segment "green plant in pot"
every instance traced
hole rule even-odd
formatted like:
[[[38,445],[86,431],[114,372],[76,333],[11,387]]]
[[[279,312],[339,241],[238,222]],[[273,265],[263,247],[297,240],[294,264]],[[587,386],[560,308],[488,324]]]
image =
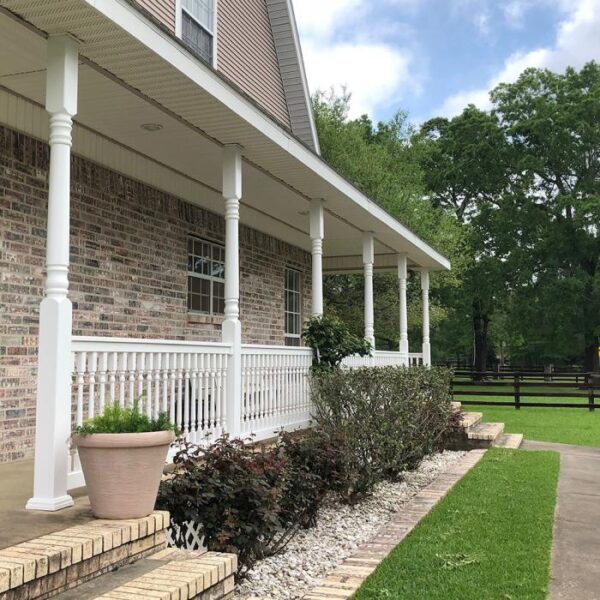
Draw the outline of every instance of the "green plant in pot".
[[[93,513],[96,518],[117,519],[140,518],[149,515],[153,510],[168,450],[175,438],[175,429],[164,412],[154,420],[141,413],[137,401],[133,406],[125,408],[117,404],[107,405],[102,413],[77,428],[72,436],[72,442],[77,448]]]

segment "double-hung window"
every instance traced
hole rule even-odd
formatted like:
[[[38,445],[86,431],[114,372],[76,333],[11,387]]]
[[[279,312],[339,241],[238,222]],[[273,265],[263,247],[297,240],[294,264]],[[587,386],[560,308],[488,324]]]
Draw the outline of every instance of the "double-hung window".
[[[285,322],[285,344],[289,346],[300,346],[301,328],[301,276],[299,271],[293,269],[285,268],[285,304],[284,308]]]
[[[202,57],[207,62],[212,66],[214,59],[215,15],[215,6],[216,0],[181,0],[181,39]]]
[[[211,315],[217,315],[224,314],[225,260],[225,250],[223,246],[209,241],[189,236],[188,241],[188,264],[187,271],[188,287],[187,302],[188,310]]]

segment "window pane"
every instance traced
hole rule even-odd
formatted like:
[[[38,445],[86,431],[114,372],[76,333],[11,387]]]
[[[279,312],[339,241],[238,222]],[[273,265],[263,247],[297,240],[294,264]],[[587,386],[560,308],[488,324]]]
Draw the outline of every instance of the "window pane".
[[[190,277],[191,283],[190,288],[191,286],[191,292],[197,294],[201,293],[201,286],[202,280],[198,278],[194,277]]]
[[[189,16],[186,12],[182,12],[182,40],[204,60],[210,64],[213,62],[213,36],[196,21]]]
[[[182,7],[188,12],[208,30],[212,31],[213,26],[214,8],[214,0],[182,0]]]
[[[222,263],[213,261],[212,264],[212,275],[213,277],[224,278],[224,266]]]
[[[191,310],[197,311],[201,311],[202,309],[201,298],[202,297],[196,294],[191,294],[190,296],[190,300],[189,305]]]
[[[224,284],[219,282],[213,282],[213,314],[224,314]]]

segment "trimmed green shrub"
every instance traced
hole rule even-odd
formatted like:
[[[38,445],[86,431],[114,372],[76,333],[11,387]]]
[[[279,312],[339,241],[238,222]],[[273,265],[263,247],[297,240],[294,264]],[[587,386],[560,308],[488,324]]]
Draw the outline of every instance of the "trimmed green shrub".
[[[315,372],[313,380],[314,427],[300,434],[281,433],[275,447],[268,449],[256,448],[242,440],[223,437],[206,449],[186,443],[175,458],[175,474],[160,485],[157,508],[168,510],[181,538],[175,542],[184,546],[183,534],[186,522],[191,521],[200,526],[200,533],[208,550],[237,552],[239,560],[238,578],[243,577],[259,559],[281,551],[300,529],[314,525],[317,513],[327,494],[337,494],[344,502],[353,503],[370,492],[374,484],[383,479],[398,479],[402,471],[416,467],[425,455],[439,448],[448,426],[451,409],[449,394],[450,372],[444,369],[398,368],[392,367],[351,370],[331,369]]]
[[[336,369],[314,373],[312,385],[313,418],[318,428],[338,445],[345,462],[342,496],[352,503],[369,492],[377,482],[384,479],[397,480],[403,471],[415,468],[426,455],[440,448],[447,433],[451,414],[450,391],[451,372],[443,368],[410,368],[385,367],[381,368]]]
[[[137,400],[132,407],[122,407],[117,403],[106,405],[102,413],[86,421],[75,429],[75,433],[81,435],[89,435],[99,433],[137,433],[175,430],[174,425],[170,421],[167,413],[160,413],[156,419],[150,418],[139,410],[139,405]]]
[[[303,337],[306,342],[314,351],[313,367],[317,370],[325,370],[337,367],[345,357],[354,355],[365,356],[369,355],[372,349],[370,343],[363,338],[352,334],[346,325],[338,317],[331,315],[326,315],[311,318],[305,325],[303,332]]]

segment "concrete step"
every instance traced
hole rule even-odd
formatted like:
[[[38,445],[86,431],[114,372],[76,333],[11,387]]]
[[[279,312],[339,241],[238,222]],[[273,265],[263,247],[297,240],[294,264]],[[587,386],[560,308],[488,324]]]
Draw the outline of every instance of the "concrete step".
[[[479,423],[471,427],[467,431],[467,438],[472,441],[474,440],[484,442],[493,442],[504,432],[504,423]]]
[[[500,448],[514,449],[518,449],[521,445],[523,440],[523,434],[511,434],[503,433],[493,442],[492,446]]]
[[[477,412],[466,412],[462,413],[462,417],[460,427],[465,430],[469,430],[475,426],[480,423],[483,417],[483,413]]]
[[[82,584],[75,589],[64,592],[54,598],[57,600],[101,600],[167,599],[202,600],[206,599],[217,600],[228,598],[232,595],[234,586],[234,574],[237,568],[237,557],[233,554],[181,550],[169,548],[93,580]]]
[[[451,405],[453,412],[460,412],[461,410],[461,402],[455,401],[451,401]]]

